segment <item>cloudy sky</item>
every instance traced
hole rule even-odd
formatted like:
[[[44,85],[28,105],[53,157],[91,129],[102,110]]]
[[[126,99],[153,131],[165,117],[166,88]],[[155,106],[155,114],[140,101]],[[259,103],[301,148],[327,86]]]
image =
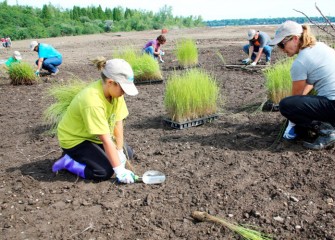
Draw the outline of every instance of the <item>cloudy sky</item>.
[[[201,15],[204,20],[236,19],[243,18],[265,18],[288,17],[302,17],[303,15],[293,10],[294,9],[304,12],[309,16],[321,16],[315,7],[315,3],[326,16],[335,16],[335,0],[156,0],[158,1],[150,0],[51,0],[7,0],[8,5],[13,5],[17,4],[22,5],[28,5],[41,8],[44,4],[48,4],[50,2],[55,6],[65,8],[71,8],[75,6],[85,7],[90,6],[96,6],[101,5],[103,9],[106,7],[112,8],[118,6],[126,8],[147,10],[157,12],[165,5],[172,7],[174,16],[196,16]]]

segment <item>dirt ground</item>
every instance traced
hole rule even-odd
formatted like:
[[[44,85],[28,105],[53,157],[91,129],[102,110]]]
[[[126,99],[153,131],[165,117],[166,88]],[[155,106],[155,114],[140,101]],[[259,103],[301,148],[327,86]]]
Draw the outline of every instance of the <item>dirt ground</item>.
[[[52,163],[62,155],[57,139],[45,133],[46,127],[42,119],[42,113],[53,101],[45,92],[55,82],[65,82],[78,77],[86,81],[91,81],[99,78],[99,72],[89,64],[89,59],[101,55],[110,58],[117,49],[131,45],[141,48],[146,41],[159,35],[159,31],[119,33],[45,39],[39,41],[54,45],[64,56],[64,61],[57,76],[49,79],[43,78],[40,84],[29,86],[10,86],[8,77],[2,76],[0,83],[0,165],[0,215],[1,239],[136,239],[140,240],[161,239],[240,239],[237,235],[222,226],[212,223],[195,221],[191,216],[193,211],[204,211],[232,222],[255,226],[261,231],[271,235],[273,239],[335,240],[335,181],[334,177],[335,163],[334,148],[318,151],[305,150],[300,143],[285,143],[277,140],[284,118],[277,112],[254,111],[250,106],[258,106],[266,99],[265,80],[261,71],[255,72],[225,68],[220,54],[227,64],[236,64],[246,56],[241,49],[247,42],[245,38],[248,27],[227,27],[223,28],[204,28],[184,30],[170,30],[167,35],[168,41],[164,48],[166,55],[162,69],[164,80],[168,79],[172,69],[178,66],[173,53],[176,41],[182,37],[195,38],[199,48],[199,60],[202,68],[214,75],[220,85],[223,103],[218,120],[201,126],[177,131],[163,124],[162,118],[165,114],[163,103],[165,81],[160,84],[138,85],[139,95],[126,98],[130,114],[125,124],[125,138],[136,152],[136,158],[132,162],[136,174],[140,175],[149,170],[159,170],[167,175],[166,183],[159,185],[147,185],[140,183],[129,185],[116,184],[115,180],[96,182],[80,179],[64,170],[55,175],[51,170]],[[22,53],[24,60],[33,64],[36,59],[36,53],[28,51],[30,40],[13,42],[13,49],[1,49],[1,58],[8,58],[15,49]],[[273,36],[276,26],[263,27],[257,27]],[[272,62],[277,61],[283,54],[274,49]]]

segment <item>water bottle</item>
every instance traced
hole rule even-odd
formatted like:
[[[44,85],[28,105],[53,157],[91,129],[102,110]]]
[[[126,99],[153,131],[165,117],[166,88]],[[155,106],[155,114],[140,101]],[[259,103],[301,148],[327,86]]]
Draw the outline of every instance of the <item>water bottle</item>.
[[[165,176],[166,175],[161,172],[154,170],[149,170],[144,173],[143,176],[138,178],[138,180],[144,182],[146,184],[160,184],[164,182],[166,178]]]

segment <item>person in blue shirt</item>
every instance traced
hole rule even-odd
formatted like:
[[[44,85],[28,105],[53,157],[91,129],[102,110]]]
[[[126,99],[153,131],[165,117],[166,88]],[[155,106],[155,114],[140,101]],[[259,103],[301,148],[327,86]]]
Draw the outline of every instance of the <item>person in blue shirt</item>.
[[[50,45],[42,43],[38,43],[37,41],[32,41],[30,44],[30,50],[32,51],[36,51],[38,54],[38,60],[36,61],[37,69],[35,73],[39,76],[41,70],[44,69],[48,71],[50,75],[57,75],[59,71],[58,66],[62,64],[62,54],[59,53],[55,48]]]

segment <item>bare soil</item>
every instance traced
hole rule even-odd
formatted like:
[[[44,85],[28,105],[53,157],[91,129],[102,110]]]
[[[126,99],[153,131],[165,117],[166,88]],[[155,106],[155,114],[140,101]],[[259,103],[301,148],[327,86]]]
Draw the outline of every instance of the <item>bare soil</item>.
[[[46,127],[42,118],[43,111],[54,101],[45,93],[53,83],[78,78],[89,81],[100,78],[99,71],[89,64],[89,59],[100,55],[110,58],[117,49],[131,45],[141,48],[147,40],[157,37],[161,31],[130,32],[44,39],[39,41],[54,45],[64,56],[64,61],[57,76],[50,78],[43,77],[40,84],[28,86],[11,86],[7,76],[3,74],[0,84],[0,165],[0,217],[1,239],[177,239],[240,239],[236,234],[217,224],[196,221],[191,217],[192,211],[204,211],[232,222],[255,226],[261,231],[272,235],[273,239],[330,240],[335,238],[335,175],[334,148],[318,151],[305,150],[300,143],[285,143],[277,140],[284,120],[279,112],[254,111],[266,99],[265,80],[261,71],[247,71],[239,69],[226,69],[219,55],[223,56],[225,64],[239,64],[246,56],[242,51],[248,27],[226,27],[222,28],[203,28],[184,30],[170,30],[167,34],[168,41],[164,48],[166,55],[162,68],[164,83],[138,86],[140,94],[135,97],[125,97],[130,113],[125,125],[125,138],[136,152],[136,158],[132,161],[136,174],[140,175],[149,170],[159,170],[167,175],[166,183],[159,185],[147,185],[140,183],[129,185],[116,184],[115,180],[96,182],[80,179],[64,170],[55,175],[51,170],[52,163],[62,155],[56,138],[45,133]],[[176,41],[183,37],[194,38],[198,43],[200,67],[214,75],[220,85],[223,103],[219,118],[213,122],[198,127],[176,130],[162,123],[162,118],[165,114],[163,103],[165,81],[178,65],[173,53]],[[13,49],[1,49],[2,58],[8,58],[14,50],[19,50],[25,60],[34,64],[36,53],[28,51],[29,40],[13,42]],[[276,26],[257,27],[273,36]],[[283,55],[275,49],[272,61],[276,62]]]

